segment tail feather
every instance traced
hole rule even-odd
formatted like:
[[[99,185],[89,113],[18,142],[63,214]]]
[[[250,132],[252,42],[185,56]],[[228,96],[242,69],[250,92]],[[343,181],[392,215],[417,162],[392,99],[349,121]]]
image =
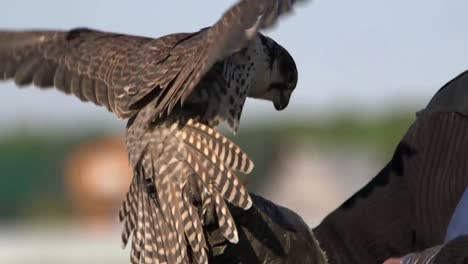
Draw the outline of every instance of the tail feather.
[[[175,217],[179,220],[175,222],[175,227],[177,238],[177,243],[179,246],[178,251],[178,255],[179,255],[181,259],[179,263],[183,263],[183,259],[188,259],[188,254],[186,249],[187,245],[185,237],[185,231],[183,227],[183,222],[182,215],[183,211],[180,210],[183,209],[182,191],[181,189],[178,185],[174,184],[173,185],[173,191],[175,192],[176,196],[176,201],[173,207]]]
[[[238,237],[236,226],[224,199],[241,208],[248,209],[252,203],[250,196],[237,177],[235,173],[249,173],[254,165],[244,152],[233,143],[211,128],[190,120],[185,126],[179,127],[169,122],[161,124],[142,134],[131,134],[143,136],[126,138],[131,147],[129,155],[135,167],[135,176],[125,200],[119,212],[119,219],[125,223],[122,238],[124,245],[128,243],[130,234],[133,234],[132,243],[132,263],[178,263],[182,264],[195,263],[208,264],[207,245],[202,227],[208,223],[217,223],[220,231],[226,239],[233,243],[237,243]],[[146,143],[142,145],[131,144],[132,140]]]
[[[231,214],[227,206],[222,197],[218,194],[214,192],[214,200],[216,212],[217,213],[218,225],[223,236],[227,239],[232,243],[236,244],[238,241],[238,234],[236,226]]]
[[[197,263],[207,263],[208,261],[206,251],[207,246],[203,233],[202,224],[200,220],[200,217],[191,203],[188,197],[184,195],[184,201],[182,204],[184,208],[184,212],[182,216],[182,220],[188,243],[189,242],[193,252],[193,256]]]
[[[181,175],[188,175],[188,167],[184,162],[180,161],[181,157],[175,153],[181,153],[181,146],[175,142],[172,142],[169,147],[165,149],[162,160],[166,160],[165,164],[161,165],[157,175],[163,176],[163,180],[155,180],[157,190],[164,190],[159,192],[158,198],[161,203],[169,206],[162,205],[164,216],[166,220],[172,219],[167,223],[173,227],[171,229],[175,232],[174,238],[174,252],[178,255],[176,263],[181,263],[182,259],[187,258],[186,246],[182,218],[182,213],[180,209],[184,208],[180,205],[183,203],[182,198],[182,187],[183,183],[179,180]]]
[[[203,225],[204,225],[208,224],[212,217],[212,216],[206,214],[210,213],[213,214],[212,210],[211,212],[210,209],[211,207],[212,209],[213,199],[208,190],[205,191],[203,191],[201,195],[202,209],[201,215],[203,215],[202,221]],[[207,221],[209,222],[204,222]]]
[[[182,229],[178,228],[180,219],[174,210],[175,197],[175,193],[172,188],[173,183],[171,177],[171,170],[168,168],[171,168],[175,159],[163,154],[162,157],[167,163],[159,167],[157,174],[160,178],[158,179],[154,179],[154,183],[157,191],[156,193],[159,204],[160,217],[159,221],[164,224],[164,229],[167,235],[163,235],[163,239],[165,246],[168,263],[181,263],[181,256],[180,252],[183,248],[185,251],[185,245],[181,245],[178,235],[182,235],[184,234]],[[168,151],[167,153],[172,153]]]
[[[202,179],[205,178],[204,183],[214,185],[213,189],[217,190],[227,200],[231,203],[241,208],[248,209],[251,207],[252,203],[250,196],[243,185],[240,182],[233,172],[217,159],[216,156],[208,157],[203,153],[201,152],[195,146],[195,150],[190,150],[194,148],[191,144],[189,152],[194,158],[194,162],[198,165],[194,170],[200,175],[202,175]],[[195,139],[196,142],[200,142],[200,140]]]
[[[153,232],[155,233],[157,250],[156,253],[157,257],[156,259],[161,263],[170,263],[168,260],[172,258],[169,255],[169,249],[167,239],[169,235],[169,231],[167,228],[160,210],[156,204],[152,202],[153,218],[152,217],[153,223],[156,228],[153,228]]]
[[[131,259],[130,259],[132,264],[139,264],[139,262],[141,254],[141,250],[144,245],[143,244],[141,228],[143,227],[143,222],[142,215],[143,217],[142,205],[143,201],[142,200],[143,195],[144,197],[144,192],[139,192],[138,195],[137,205],[136,226],[135,232],[133,234],[131,254]]]
[[[242,173],[247,174],[251,173],[255,165],[245,152],[241,150],[238,146],[215,130],[203,124],[190,120],[187,125],[187,129],[183,131],[186,132],[186,137],[189,137],[195,134],[202,140],[202,148],[207,150],[211,155],[216,157],[223,162],[225,166],[229,167],[231,170]]]
[[[230,214],[227,206],[216,188],[217,187],[213,187],[213,184],[203,180],[204,187],[208,189],[215,202],[215,207],[217,214],[219,227],[224,237],[233,243],[237,243],[238,239],[237,230],[232,218]],[[214,167],[209,167],[210,163],[198,155],[194,154],[192,159],[194,171],[199,175],[204,175],[215,174]],[[206,177],[208,176],[202,176],[202,179]]]
[[[164,252],[164,246],[162,238],[162,234],[159,228],[159,225],[157,215],[158,210],[155,203],[153,201],[149,206],[149,212],[151,216],[150,218],[149,225],[149,231],[151,234],[153,238],[153,250],[151,256],[155,261],[157,263],[163,263],[166,259]],[[161,251],[164,254],[160,254]]]
[[[122,234],[122,242],[124,247],[128,242],[128,240],[136,225],[136,218],[138,195],[141,190],[138,189],[137,182],[137,177],[134,177],[130,186],[130,190],[127,193],[126,198],[123,203],[119,212],[120,221],[124,221],[124,228]]]

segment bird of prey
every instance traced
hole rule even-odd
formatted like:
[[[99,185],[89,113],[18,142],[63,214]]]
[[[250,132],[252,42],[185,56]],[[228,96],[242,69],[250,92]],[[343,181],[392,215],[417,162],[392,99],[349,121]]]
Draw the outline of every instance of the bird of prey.
[[[243,106],[247,97],[270,100],[278,111],[285,108],[296,85],[298,75],[294,60],[286,50],[270,38],[258,31],[273,26],[279,17],[293,10],[294,0],[241,0],[225,12],[218,22],[197,32],[172,34],[157,39],[105,32],[84,28],[62,31],[31,30],[27,31],[0,31],[0,78],[4,80],[13,79],[18,86],[33,84],[42,88],[55,87],[63,92],[105,107],[121,119],[127,119],[126,142],[129,160],[134,172],[134,178],[119,213],[120,220],[124,223],[122,238],[124,246],[132,238],[131,263],[208,263],[208,249],[203,227],[209,223],[214,223],[220,233],[234,244],[238,239],[236,227],[226,203],[248,210],[252,204],[251,198],[237,176],[251,173],[254,164],[241,149],[215,129],[220,124],[226,124],[233,132],[237,131]]]

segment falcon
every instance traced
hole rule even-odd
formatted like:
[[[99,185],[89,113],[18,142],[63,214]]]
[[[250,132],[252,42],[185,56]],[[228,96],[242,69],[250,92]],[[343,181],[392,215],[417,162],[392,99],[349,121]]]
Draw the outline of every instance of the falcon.
[[[164,36],[157,39],[105,32],[84,28],[62,31],[31,30],[27,31],[0,31],[0,78],[4,80],[13,79],[18,86],[33,85],[42,88],[54,87],[67,94],[72,94],[81,100],[105,107],[119,118],[128,120],[126,131],[126,143],[129,161],[134,171],[132,183],[118,215],[123,224],[122,240],[124,246],[131,240],[131,263],[208,263],[208,246],[203,228],[210,223],[230,242],[237,243],[238,237],[236,227],[226,203],[248,210],[253,202],[238,176],[250,174],[254,164],[241,149],[216,130],[217,125],[224,124],[233,132],[237,132],[244,103],[247,97],[272,101],[276,110],[283,110],[288,104],[291,94],[296,87],[298,75],[294,60],[286,50],[272,39],[260,34],[259,30],[272,27],[281,15],[292,11],[295,0],[241,0],[234,5],[212,26],[193,33],[181,33]]]

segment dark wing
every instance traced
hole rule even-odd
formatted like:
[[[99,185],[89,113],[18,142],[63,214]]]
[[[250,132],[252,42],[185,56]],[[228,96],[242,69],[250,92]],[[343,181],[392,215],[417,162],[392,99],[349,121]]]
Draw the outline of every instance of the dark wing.
[[[83,101],[90,101],[98,105],[105,106],[108,110],[113,112],[120,118],[127,118],[133,115],[135,109],[130,108],[131,103],[140,99],[129,93],[128,87],[141,87],[140,95],[150,91],[147,87],[159,87],[155,84],[165,83],[176,74],[177,70],[171,69],[165,67],[177,66],[177,59],[174,55],[169,59],[170,51],[180,42],[194,34],[175,34],[156,39],[103,32],[87,29],[76,29],[69,31],[0,31],[0,79],[6,80],[13,78],[16,84],[21,86],[33,83],[40,87],[45,88],[54,86],[65,93],[75,95]]]
[[[220,20],[210,28],[200,32],[200,39],[198,43],[195,54],[190,54],[189,61],[174,81],[168,96],[159,98],[159,102],[157,105],[156,113],[161,113],[165,110],[170,111],[178,101],[183,102],[190,94],[197,85],[202,77],[208,72],[215,63],[221,61],[229,55],[241,50],[247,46],[249,42],[255,38],[259,30],[272,27],[280,16],[291,11],[293,4],[302,0],[244,0],[239,2],[224,13]]]
[[[229,55],[240,50],[248,45],[249,41],[255,38],[259,29],[267,28],[273,25],[279,16],[291,10],[295,0],[242,0],[229,9],[213,27],[191,34],[175,34],[156,39],[101,32],[88,29],[77,29],[70,31],[34,31],[12,32],[0,31],[0,77],[4,79],[14,78],[18,86],[33,83],[41,88],[54,86],[66,93],[72,93],[84,101],[91,101],[98,105],[104,105],[120,118],[128,118],[150,101],[155,100],[156,107],[149,117],[161,116],[165,112],[169,113],[176,104],[184,101],[214,64]]]

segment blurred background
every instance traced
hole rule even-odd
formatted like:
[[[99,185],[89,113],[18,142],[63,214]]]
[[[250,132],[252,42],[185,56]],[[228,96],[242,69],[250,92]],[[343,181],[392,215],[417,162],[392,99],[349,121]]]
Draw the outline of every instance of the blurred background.
[[[270,102],[249,101],[243,114],[240,132],[234,139],[248,152],[257,165],[249,180],[249,189],[299,213],[311,227],[369,181],[390,158],[394,148],[415,117],[415,112],[421,109],[442,85],[468,68],[468,35],[459,33],[466,31],[468,2],[461,0],[393,0],[318,1],[298,7],[295,15],[282,20],[279,27],[266,33],[286,47],[296,60],[300,74],[299,83],[288,108],[282,112],[276,112]],[[117,212],[131,179],[131,171],[127,164],[123,138],[125,124],[103,109],[52,90],[42,91],[32,88],[18,89],[9,82],[0,85],[0,263],[128,263],[128,250],[120,250],[120,225],[117,220]],[[234,1],[207,0],[203,1],[103,0],[61,1],[57,0],[18,0],[2,3],[1,29],[44,28],[66,29],[85,26],[104,30],[156,37],[169,33],[194,31],[214,23]]]

